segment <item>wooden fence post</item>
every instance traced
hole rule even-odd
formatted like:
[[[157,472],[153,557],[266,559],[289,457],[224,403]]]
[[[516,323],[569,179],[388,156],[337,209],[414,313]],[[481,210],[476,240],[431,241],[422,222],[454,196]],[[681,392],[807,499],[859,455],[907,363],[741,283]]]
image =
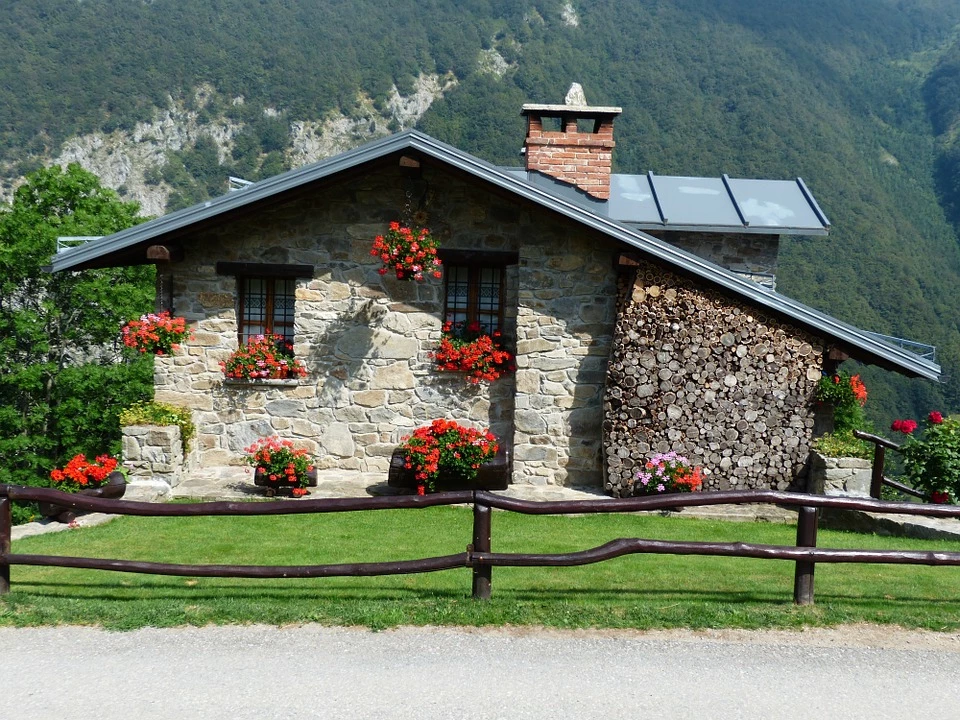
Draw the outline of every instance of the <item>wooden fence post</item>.
[[[475,496],[474,500],[473,553],[489,553],[491,549],[491,508],[487,505],[479,504]],[[472,571],[472,595],[474,599],[488,600],[491,596],[492,566],[488,564],[474,564]]]
[[[794,603],[800,605],[814,605],[814,583],[815,563],[807,561],[796,561],[795,569]],[[796,545],[798,547],[808,547],[815,548],[817,543],[817,527],[818,513],[817,508],[804,506],[799,509]]]
[[[11,552],[12,526],[12,513],[10,500],[5,494],[0,500],[0,595],[10,593],[10,566],[6,559],[7,555]]]
[[[873,464],[872,466],[871,487],[870,494],[872,498],[881,499],[884,473],[885,459],[885,447],[879,443],[875,444]]]

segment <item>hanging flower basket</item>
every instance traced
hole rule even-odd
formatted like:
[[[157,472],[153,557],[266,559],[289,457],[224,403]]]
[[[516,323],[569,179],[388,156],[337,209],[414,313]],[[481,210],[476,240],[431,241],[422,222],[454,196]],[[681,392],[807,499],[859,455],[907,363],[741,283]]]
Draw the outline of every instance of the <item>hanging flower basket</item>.
[[[151,313],[143,315],[137,320],[131,320],[121,327],[121,337],[125,347],[130,348],[144,354],[166,355],[178,348],[180,344],[191,337],[184,317],[172,317],[168,311],[164,311],[158,314]]]
[[[378,271],[382,276],[393,272],[397,279],[421,282],[428,276],[441,278],[441,262],[437,255],[437,244],[427,228],[405,226],[395,221],[390,223],[387,234],[376,236],[370,254],[380,259],[383,265]]]

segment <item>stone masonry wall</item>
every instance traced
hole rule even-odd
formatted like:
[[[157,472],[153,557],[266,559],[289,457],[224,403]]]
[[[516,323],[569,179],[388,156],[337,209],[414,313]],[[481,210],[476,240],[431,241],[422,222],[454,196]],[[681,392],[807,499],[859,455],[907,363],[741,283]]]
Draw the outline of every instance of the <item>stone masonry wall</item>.
[[[611,342],[616,300],[616,273],[613,262],[617,249],[610,239],[572,234],[570,229],[545,217],[537,223],[541,232],[521,245],[517,339],[515,477],[535,484],[602,485],[601,425],[602,421],[602,396]]]
[[[634,474],[653,453],[676,450],[706,470],[705,489],[801,489],[799,477],[808,457],[814,422],[810,399],[821,372],[823,349],[817,339],[712,290],[698,288],[693,282],[643,263],[634,275],[625,272],[620,281],[620,303],[604,406],[604,445],[607,489],[615,495],[629,495]]]
[[[395,166],[331,187],[324,187],[272,209],[191,237],[185,244],[185,259],[173,266],[174,311],[189,320],[195,339],[172,356],[156,358],[156,400],[191,407],[198,430],[196,449],[200,466],[240,464],[244,448],[261,436],[276,434],[293,440],[316,456],[319,467],[386,472],[392,450],[411,430],[441,416],[489,429],[515,446],[514,481],[565,482],[572,469],[600,483],[600,400],[603,370],[612,332],[615,289],[611,248],[604,253],[597,238],[575,236],[569,225],[515,199],[496,196],[460,177],[427,167],[413,186]],[[409,283],[376,273],[380,263],[368,254],[374,236],[400,216],[411,187],[423,196],[426,224],[446,248],[519,252],[520,264],[507,267],[505,338],[516,338],[518,372],[488,385],[471,385],[460,375],[436,372],[427,354],[440,342],[443,280]],[[219,365],[237,346],[236,279],[215,272],[217,261],[312,264],[314,277],[297,280],[294,351],[307,365],[308,376],[296,383],[226,385]],[[515,407],[520,417],[514,437]]]
[[[671,244],[727,269],[774,289],[779,243],[779,236],[775,235],[736,233],[702,233],[675,231],[654,231],[647,232]]]

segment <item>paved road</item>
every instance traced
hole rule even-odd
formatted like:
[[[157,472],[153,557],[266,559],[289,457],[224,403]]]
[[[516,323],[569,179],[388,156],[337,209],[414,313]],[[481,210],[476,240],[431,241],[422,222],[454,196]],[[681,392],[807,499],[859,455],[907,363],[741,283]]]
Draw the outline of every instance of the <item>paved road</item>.
[[[291,718],[605,718],[695,718],[699,719],[770,718],[955,720],[960,714],[960,636],[927,636],[876,631],[781,633],[633,633],[404,629],[379,633],[312,626],[288,628],[252,627],[191,628],[114,633],[88,628],[0,629],[0,716],[3,720],[63,718],[84,719]]]

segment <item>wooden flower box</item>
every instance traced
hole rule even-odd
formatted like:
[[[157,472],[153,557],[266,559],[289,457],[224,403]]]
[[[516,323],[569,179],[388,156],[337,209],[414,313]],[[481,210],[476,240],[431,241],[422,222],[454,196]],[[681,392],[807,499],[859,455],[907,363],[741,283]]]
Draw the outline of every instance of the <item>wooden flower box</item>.
[[[471,490],[505,490],[510,482],[512,467],[512,455],[506,444],[501,442],[497,454],[479,468],[476,478],[472,480],[466,480],[459,476],[444,476],[442,470],[436,484],[438,491]],[[403,452],[397,448],[391,456],[388,478],[388,487],[415,490],[418,484],[413,470],[405,468],[405,460]]]

